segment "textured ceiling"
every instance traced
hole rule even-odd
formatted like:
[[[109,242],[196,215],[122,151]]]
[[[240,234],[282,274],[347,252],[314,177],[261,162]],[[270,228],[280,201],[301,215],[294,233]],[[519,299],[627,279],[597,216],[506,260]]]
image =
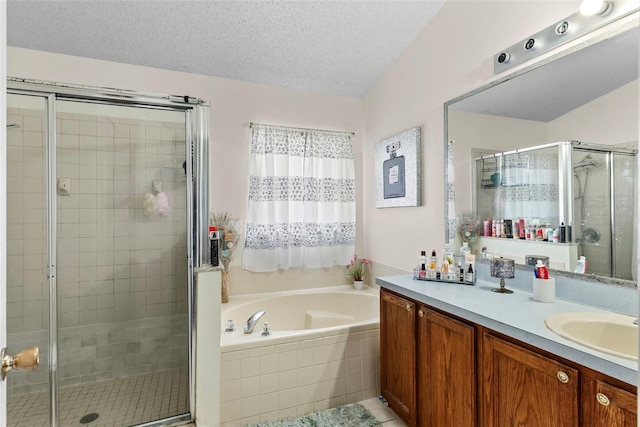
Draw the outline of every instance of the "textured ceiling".
[[[13,46],[139,65],[235,79],[338,95],[362,97],[393,61],[412,41],[439,9],[445,1],[131,1],[12,1],[7,2],[9,46]]]

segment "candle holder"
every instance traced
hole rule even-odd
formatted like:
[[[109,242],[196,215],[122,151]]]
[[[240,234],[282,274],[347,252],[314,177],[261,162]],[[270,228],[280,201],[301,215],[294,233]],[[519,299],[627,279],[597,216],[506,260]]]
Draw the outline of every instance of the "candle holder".
[[[500,278],[500,287],[491,289],[493,292],[509,294],[514,292],[512,290],[506,289],[505,284],[505,278],[512,279],[515,277],[515,263],[513,259],[509,259],[500,257],[492,259],[491,264],[491,276],[493,277]]]

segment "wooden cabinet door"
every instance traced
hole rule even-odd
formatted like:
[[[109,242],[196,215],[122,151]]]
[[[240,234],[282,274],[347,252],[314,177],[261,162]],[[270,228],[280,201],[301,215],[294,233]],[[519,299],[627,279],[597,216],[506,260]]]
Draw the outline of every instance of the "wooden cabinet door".
[[[583,391],[582,401],[584,405],[583,412],[583,427],[637,427],[637,395],[633,393],[614,386],[598,379],[594,379],[586,381],[586,385]]]
[[[398,296],[381,289],[380,308],[380,333],[381,391],[383,396],[397,415],[401,418],[411,427],[416,426],[416,322],[415,303],[410,300]]]
[[[548,427],[578,427],[579,418],[578,406],[579,379],[577,370],[489,334],[483,334],[483,378],[481,402],[483,407],[482,416],[484,426],[491,427],[505,426]]]
[[[429,309],[425,306],[421,306],[418,315],[418,361],[417,365],[418,375],[418,424],[423,427],[440,426],[471,427],[476,425],[476,405],[475,332],[474,327]]]

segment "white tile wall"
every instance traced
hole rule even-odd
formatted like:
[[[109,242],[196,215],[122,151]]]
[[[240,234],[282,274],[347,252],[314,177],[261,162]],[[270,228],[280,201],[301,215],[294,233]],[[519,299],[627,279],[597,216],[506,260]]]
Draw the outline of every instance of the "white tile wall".
[[[235,351],[222,349],[221,384],[221,422],[224,427],[239,427],[248,423],[278,420],[287,417],[300,415],[378,396],[379,384],[379,329],[377,325],[371,329],[359,332],[309,339],[302,338],[298,341],[269,346]]]

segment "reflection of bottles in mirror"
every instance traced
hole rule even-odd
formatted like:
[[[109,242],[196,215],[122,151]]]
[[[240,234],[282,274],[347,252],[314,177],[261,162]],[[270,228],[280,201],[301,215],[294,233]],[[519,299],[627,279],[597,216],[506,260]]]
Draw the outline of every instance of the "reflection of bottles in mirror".
[[[468,242],[463,242],[463,244],[461,248],[460,249],[460,254],[463,256],[471,253],[471,250],[468,245]]]
[[[453,250],[451,249],[451,245],[447,243],[444,248],[443,253],[443,265],[445,260],[447,261],[449,266],[453,265]]]
[[[576,264],[575,273],[583,274],[586,273],[587,267],[587,261],[585,257],[586,256],[580,256],[580,257]]]

